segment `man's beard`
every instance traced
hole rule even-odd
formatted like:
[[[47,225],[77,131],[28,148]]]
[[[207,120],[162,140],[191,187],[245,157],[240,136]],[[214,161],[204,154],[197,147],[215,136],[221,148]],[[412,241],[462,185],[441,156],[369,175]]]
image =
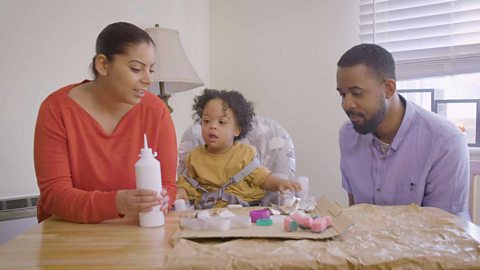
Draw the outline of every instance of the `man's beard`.
[[[377,127],[382,121],[384,119],[385,113],[385,104],[383,100],[379,100],[378,105],[379,105],[379,109],[377,111],[366,123],[362,124],[356,124],[352,122],[354,129],[356,132],[364,135],[369,133],[373,133]],[[349,117],[353,115],[366,119],[365,115],[362,113],[358,113],[350,111],[347,111],[347,114]]]

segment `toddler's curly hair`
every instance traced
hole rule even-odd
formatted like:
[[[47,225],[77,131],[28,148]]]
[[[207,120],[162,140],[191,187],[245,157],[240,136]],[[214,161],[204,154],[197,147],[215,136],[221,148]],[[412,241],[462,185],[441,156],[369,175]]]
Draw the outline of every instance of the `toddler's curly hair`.
[[[253,103],[245,99],[243,95],[239,92],[234,90],[226,91],[228,90],[204,89],[203,93],[194,98],[194,103],[192,107],[193,113],[192,117],[197,123],[201,121],[205,105],[211,100],[217,98],[223,101],[223,112],[230,108],[235,116],[237,123],[241,128],[239,136],[234,137],[234,141],[244,138],[252,128],[252,121],[255,115]]]

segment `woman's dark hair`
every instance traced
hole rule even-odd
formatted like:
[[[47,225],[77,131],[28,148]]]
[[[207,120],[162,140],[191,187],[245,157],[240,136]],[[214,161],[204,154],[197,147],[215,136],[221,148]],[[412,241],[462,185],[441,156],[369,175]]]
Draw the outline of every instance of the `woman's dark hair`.
[[[235,141],[241,139],[247,135],[252,128],[252,121],[255,115],[254,111],[254,107],[252,102],[246,100],[243,95],[239,92],[234,90],[229,91],[225,90],[205,89],[201,95],[196,96],[194,100],[194,104],[192,108],[193,112],[193,117],[196,122],[200,122],[202,117],[205,105],[211,100],[218,98],[223,101],[223,112],[230,108],[234,114],[238,124],[241,129],[240,134],[234,138]]]
[[[375,44],[371,44],[365,43],[354,46],[342,55],[337,64],[338,67],[350,67],[362,64],[369,68],[372,72],[380,81],[386,79],[396,79],[395,72],[395,63],[392,54],[382,47]]]
[[[105,55],[108,60],[111,60],[115,55],[124,54],[129,46],[145,42],[154,45],[154,42],[147,32],[140,28],[130,23],[124,22],[116,22],[105,27],[98,36],[96,42],[96,54],[93,58],[91,67],[95,77],[99,74],[95,67],[95,60],[97,55],[101,54]]]

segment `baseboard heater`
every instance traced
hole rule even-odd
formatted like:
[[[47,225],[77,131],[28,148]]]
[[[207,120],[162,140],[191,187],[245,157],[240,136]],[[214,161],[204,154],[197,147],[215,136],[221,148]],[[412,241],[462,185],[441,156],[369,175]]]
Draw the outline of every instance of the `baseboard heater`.
[[[0,200],[0,221],[15,219],[23,218],[32,217],[36,216],[36,209],[38,200],[38,196],[29,196],[31,197],[16,198],[8,199],[4,199]]]

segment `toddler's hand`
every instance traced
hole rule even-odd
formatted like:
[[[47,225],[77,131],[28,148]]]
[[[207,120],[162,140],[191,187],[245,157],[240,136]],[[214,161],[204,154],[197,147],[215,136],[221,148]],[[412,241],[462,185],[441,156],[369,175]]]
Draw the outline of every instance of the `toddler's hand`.
[[[177,188],[176,199],[182,199],[186,201],[187,202],[189,201],[187,193],[185,189],[181,188]]]
[[[301,191],[301,186],[297,181],[283,180],[284,181],[280,182],[278,188],[281,193],[283,193],[287,190],[293,191],[296,192]]]

